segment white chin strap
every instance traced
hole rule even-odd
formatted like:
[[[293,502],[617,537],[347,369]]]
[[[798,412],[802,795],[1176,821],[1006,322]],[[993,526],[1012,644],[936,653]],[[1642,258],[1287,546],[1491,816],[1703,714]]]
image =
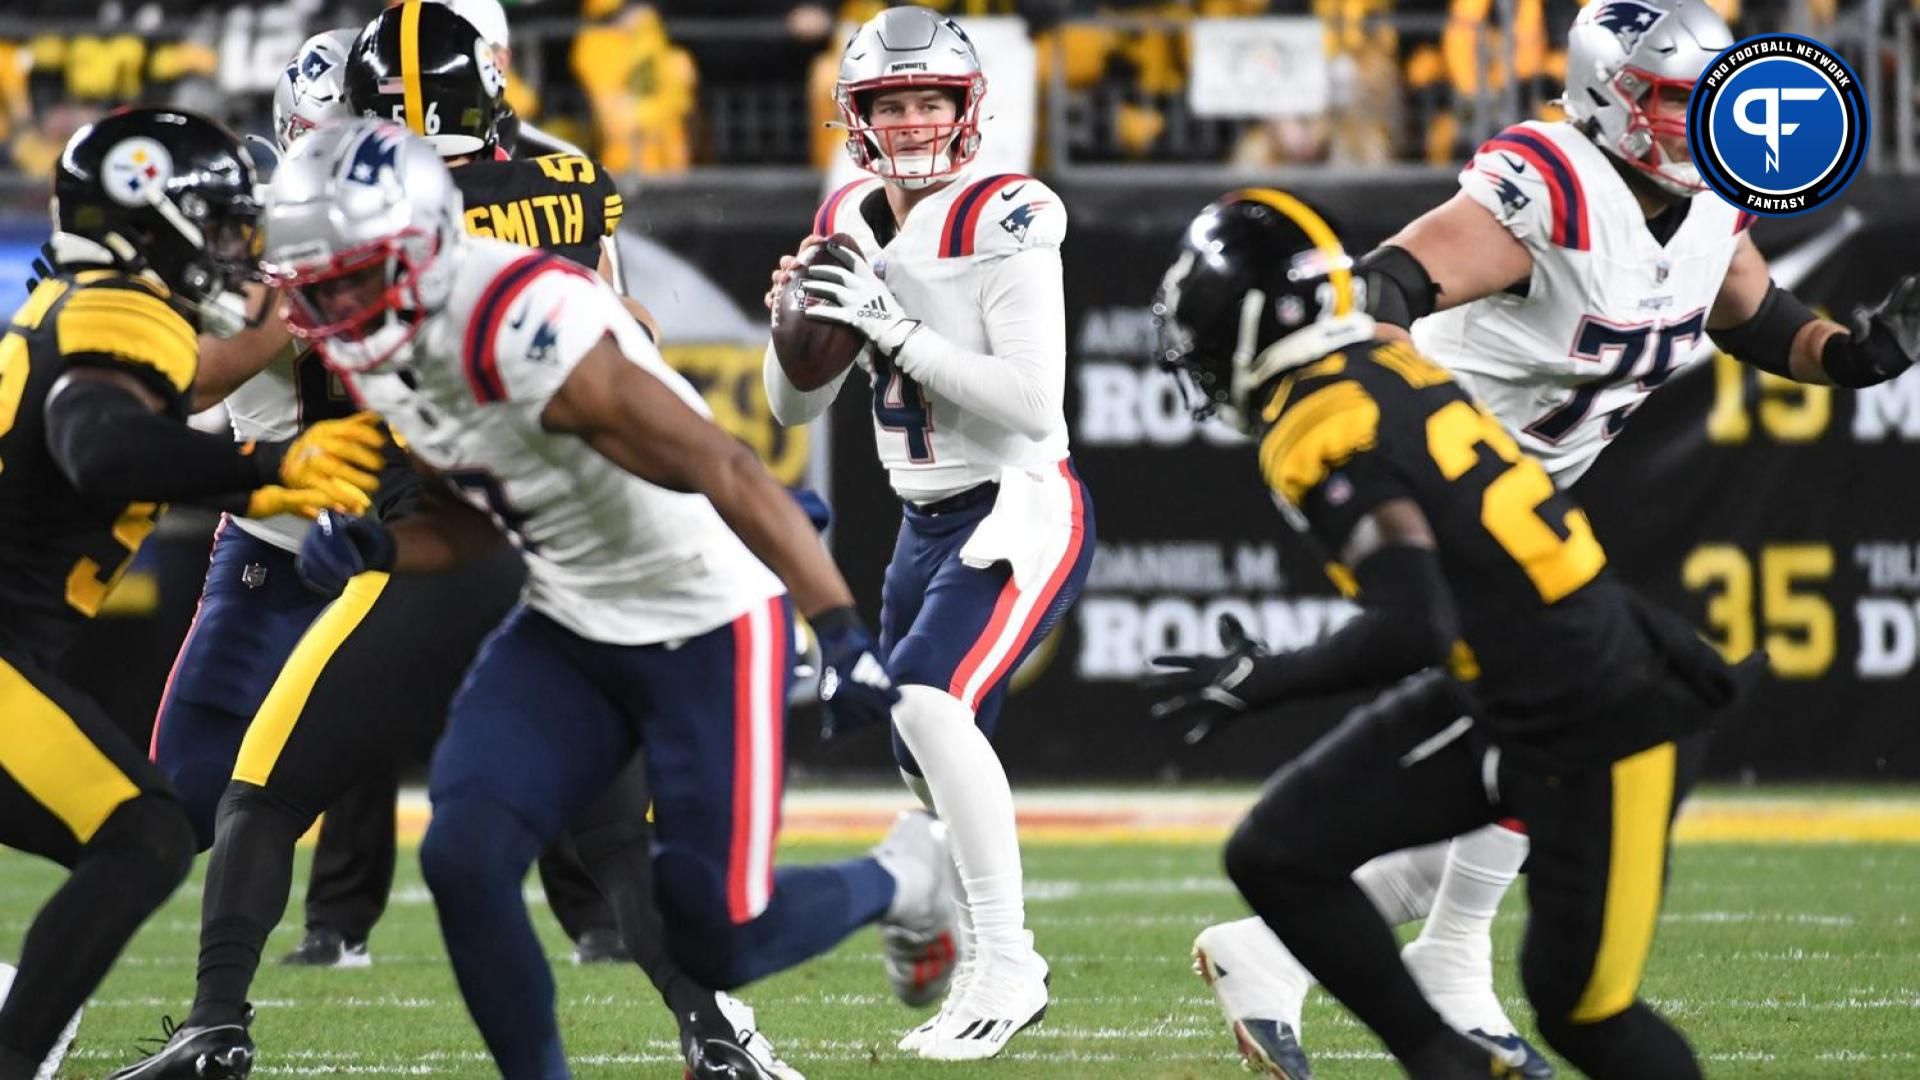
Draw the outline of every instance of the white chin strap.
[[[889,181],[909,190],[917,190],[943,181],[949,177],[953,169],[950,156],[946,153],[894,157],[882,156],[879,161],[883,174],[890,174]]]

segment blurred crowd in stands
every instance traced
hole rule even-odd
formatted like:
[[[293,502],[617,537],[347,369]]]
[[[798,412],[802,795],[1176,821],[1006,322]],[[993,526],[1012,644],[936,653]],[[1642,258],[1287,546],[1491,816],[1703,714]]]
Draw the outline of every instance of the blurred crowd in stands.
[[[1034,41],[1039,161],[1064,153],[1075,163],[1208,162],[1261,166],[1321,162],[1362,166],[1461,160],[1493,121],[1549,115],[1563,75],[1562,44],[1578,0],[926,0],[956,16],[1018,16]],[[512,104],[522,117],[590,149],[618,173],[670,174],[705,165],[825,165],[844,137],[825,126],[840,43],[855,25],[886,5],[876,0],[544,0],[506,5],[513,36]],[[243,129],[264,132],[271,81],[309,32],[369,20],[381,0],[281,0],[259,3],[140,0],[8,0],[0,9],[0,168],[43,177],[71,131],[108,107],[131,101],[168,102],[216,114]],[[1329,82],[1326,108],[1308,115],[1245,119],[1199,116],[1189,104],[1190,27],[1195,19],[1308,16],[1321,23]],[[1821,37],[1866,0],[1712,0],[1741,33],[1789,28]],[[1911,11],[1920,0],[1884,0],[1872,10]]]

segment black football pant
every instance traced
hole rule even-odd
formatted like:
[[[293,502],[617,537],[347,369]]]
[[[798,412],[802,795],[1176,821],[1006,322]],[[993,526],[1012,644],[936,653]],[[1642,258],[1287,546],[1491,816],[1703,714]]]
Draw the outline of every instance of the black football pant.
[[[1636,997],[1660,909],[1672,815],[1698,769],[1702,737],[1599,755],[1564,746],[1489,741],[1462,719],[1465,702],[1445,678],[1431,671],[1414,677],[1365,706],[1273,777],[1226,847],[1226,869],[1245,898],[1322,985],[1377,1033],[1412,1076],[1444,1077],[1487,1074],[1486,1055],[1461,1042],[1426,1001],[1403,966],[1391,930],[1352,879],[1354,870],[1376,855],[1447,839],[1509,815],[1524,821],[1532,845],[1528,870],[1529,921],[1521,956],[1521,975],[1543,1037],[1582,1072],[1597,1078],[1693,1078],[1701,1073],[1684,1038]],[[1626,705],[1644,711],[1675,707],[1675,688],[1656,683],[1647,692],[1662,699]]]
[[[67,879],[40,910],[26,932],[13,986],[0,1010],[0,1080],[30,1080],[76,1010],[96,988],[137,928],[169,897],[191,867],[196,842],[186,815],[161,773],[95,703],[20,654],[0,648],[0,844],[50,859],[71,870]]]

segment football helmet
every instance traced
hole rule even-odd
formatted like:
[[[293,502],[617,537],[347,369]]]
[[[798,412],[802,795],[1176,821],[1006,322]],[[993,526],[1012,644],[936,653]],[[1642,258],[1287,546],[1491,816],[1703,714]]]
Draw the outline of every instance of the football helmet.
[[[317,130],[294,145],[268,187],[264,219],[266,280],[288,291],[287,323],[294,336],[315,342],[328,366],[349,373],[366,372],[401,356],[427,319],[445,308],[451,293],[459,248],[464,241],[462,196],[444,162],[427,143],[395,124],[362,118]],[[368,299],[349,311],[327,297],[353,285],[351,279],[365,282]]]
[[[357,37],[357,31],[351,28],[340,28],[316,34],[302,44],[276,81],[273,97],[273,132],[279,149],[283,154],[297,138],[318,126],[340,120],[352,115],[345,100],[344,79],[348,55]]]
[[[136,106],[109,115],[73,134],[56,164],[51,209],[55,230],[47,252],[55,267],[109,265],[132,274],[152,274],[172,292],[174,302],[202,331],[224,337],[256,323],[265,311],[250,313],[242,284],[259,278],[259,211],[255,165],[241,140],[215,121],[184,110]]]
[[[1230,193],[1206,208],[1190,225],[1156,295],[1152,310],[1157,334],[1156,359],[1160,367],[1181,379],[1182,394],[1197,420],[1217,415],[1243,433],[1254,430],[1254,394],[1271,379],[1338,349],[1373,337],[1374,321],[1366,315],[1362,284],[1333,229],[1318,212],[1290,194],[1270,189],[1244,189]]]
[[[1604,150],[1637,169],[1668,194],[1688,197],[1706,187],[1689,156],[1675,160],[1654,136],[1686,137],[1685,108],[1649,110],[1661,88],[1678,88],[1690,94],[1696,80],[1717,54],[1734,44],[1729,25],[1702,0],[1595,0],[1579,12],[1569,33],[1566,60],[1567,89],[1561,104],[1569,116]]]
[[[844,47],[834,98],[847,134],[847,152],[862,169],[909,189],[925,188],[958,172],[978,153],[980,108],[987,86],[977,53],[966,33],[950,18],[919,6],[890,7],[862,25]],[[952,93],[957,106],[955,123],[911,126],[913,130],[933,129],[933,152],[897,155],[892,150],[893,137],[905,126],[872,124],[871,103],[880,92],[912,88],[937,88]]]
[[[401,124],[423,139],[443,158],[490,154],[498,141],[498,122],[506,79],[493,50],[476,29],[446,4],[411,0],[384,11],[361,32],[348,61],[344,90],[353,113]]]

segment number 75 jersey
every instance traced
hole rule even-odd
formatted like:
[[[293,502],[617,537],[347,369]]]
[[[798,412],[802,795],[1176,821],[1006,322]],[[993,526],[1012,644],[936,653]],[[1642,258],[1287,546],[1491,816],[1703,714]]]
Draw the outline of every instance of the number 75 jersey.
[[[1604,152],[1568,123],[1527,122],[1507,129],[1484,144],[1460,176],[1461,191],[1495,216],[1533,255],[1533,273],[1523,286],[1418,320],[1412,332],[1419,349],[1449,367],[1468,391],[1488,406],[1564,488],[1582,475],[1647,395],[1695,361],[1708,314],[1721,288],[1740,236],[1753,219],[1708,191],[1692,197],[1683,222],[1663,246],[1655,239],[1631,190]]]

